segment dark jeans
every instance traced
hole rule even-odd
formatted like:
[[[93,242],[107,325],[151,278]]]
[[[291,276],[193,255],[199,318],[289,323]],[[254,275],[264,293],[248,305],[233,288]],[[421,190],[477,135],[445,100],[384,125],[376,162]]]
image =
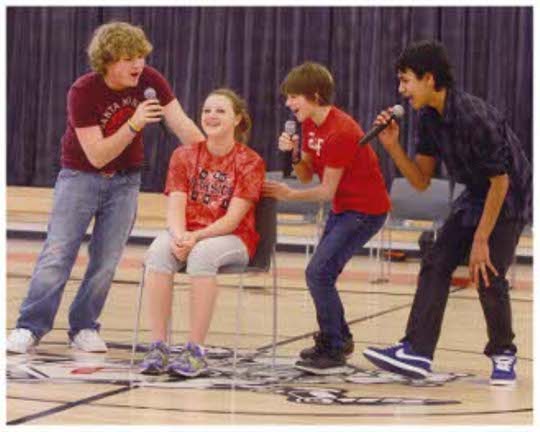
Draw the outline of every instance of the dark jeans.
[[[383,226],[387,214],[377,215],[370,215],[353,211],[347,211],[337,214],[330,212],[322,237],[306,270],[306,281],[315,305],[320,331],[328,348],[334,350],[342,350],[344,343],[344,339],[350,335],[350,331],[344,317],[344,309],[336,287],[336,281],[339,275],[356,250],[364,245]]]
[[[409,341],[416,353],[432,358],[436,347],[447,302],[452,275],[457,266],[461,263],[470,251],[476,227],[463,223],[461,212],[450,216],[441,229],[433,247],[423,258],[414,300],[407,324],[405,340]],[[518,350],[513,343],[512,318],[506,273],[513,261],[516,247],[525,224],[518,221],[498,220],[489,239],[490,259],[500,275],[495,277],[489,270],[490,286],[486,288],[481,277],[479,296],[487,326],[488,340],[484,353],[488,356],[502,353],[507,350],[514,353]],[[470,323],[463,323],[463,332],[470,331]]]

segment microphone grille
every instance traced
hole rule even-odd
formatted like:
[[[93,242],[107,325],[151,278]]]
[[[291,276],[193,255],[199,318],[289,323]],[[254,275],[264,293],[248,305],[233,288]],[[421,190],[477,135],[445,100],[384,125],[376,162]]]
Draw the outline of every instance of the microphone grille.
[[[155,89],[151,87],[149,87],[145,89],[144,94],[145,99],[157,99],[157,93]]]
[[[393,116],[399,119],[400,118],[404,115],[405,111],[403,107],[401,105],[397,104],[398,105],[393,106],[392,111]]]
[[[288,134],[292,136],[293,135],[296,133],[296,122],[293,120],[287,120],[285,123],[284,127],[284,131]]]

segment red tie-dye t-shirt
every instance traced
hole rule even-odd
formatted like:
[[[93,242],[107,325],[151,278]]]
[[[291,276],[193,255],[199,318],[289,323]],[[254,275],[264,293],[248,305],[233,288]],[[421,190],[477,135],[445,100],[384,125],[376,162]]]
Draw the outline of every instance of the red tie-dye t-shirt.
[[[188,146],[182,146],[176,149],[171,156],[165,189],[166,196],[175,190],[187,193],[186,216],[186,230],[191,231],[205,228],[226,214],[230,202],[233,197],[241,198],[252,202],[256,204],[260,198],[265,176],[265,164],[261,157],[253,150],[241,143],[237,143],[229,153],[223,156],[212,155],[207,149],[206,142],[202,142],[197,144]],[[259,239],[259,235],[255,229],[255,205],[253,205],[233,233],[243,241],[247,248],[250,258],[254,256]]]

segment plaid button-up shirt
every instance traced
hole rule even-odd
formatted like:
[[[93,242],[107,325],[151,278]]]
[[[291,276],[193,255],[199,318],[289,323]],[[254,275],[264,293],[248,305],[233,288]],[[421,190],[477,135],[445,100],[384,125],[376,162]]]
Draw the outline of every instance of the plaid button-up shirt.
[[[519,220],[526,223],[532,221],[532,174],[531,165],[526,156],[519,140],[502,115],[492,106],[477,97],[455,89],[448,89],[442,117],[434,108],[429,107],[423,108],[419,111],[416,141],[416,153],[440,158],[445,164],[450,178],[454,181],[465,185],[466,189],[452,204],[452,214],[463,210],[466,216],[463,220],[473,225],[477,224],[482,214],[486,196],[490,186],[489,178],[508,173],[510,185],[499,217],[510,220]]]

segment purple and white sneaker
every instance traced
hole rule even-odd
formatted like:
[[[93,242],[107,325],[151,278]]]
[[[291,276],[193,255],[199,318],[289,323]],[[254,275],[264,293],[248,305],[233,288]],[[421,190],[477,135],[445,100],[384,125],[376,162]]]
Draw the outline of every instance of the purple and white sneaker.
[[[398,374],[415,379],[425,379],[431,372],[431,368],[432,360],[427,357],[419,355],[414,352],[410,344],[405,341],[391,346],[387,348],[379,348],[369,347],[363,351],[364,356],[372,363],[378,367],[386,371]]]

